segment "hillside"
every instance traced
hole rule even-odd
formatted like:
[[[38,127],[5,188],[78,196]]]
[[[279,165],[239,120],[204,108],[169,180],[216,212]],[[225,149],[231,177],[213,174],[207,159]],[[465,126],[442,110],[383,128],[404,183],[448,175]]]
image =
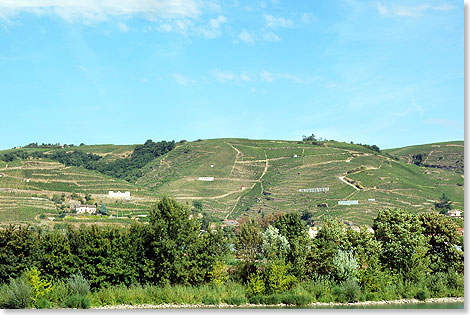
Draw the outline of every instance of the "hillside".
[[[160,194],[165,194],[187,202],[201,200],[205,210],[215,213],[221,218],[237,218],[241,216],[272,213],[278,211],[312,211],[315,219],[328,215],[337,216],[358,224],[371,224],[378,210],[385,207],[396,207],[405,208],[412,212],[426,211],[432,207],[434,202],[444,193],[450,197],[456,208],[463,209],[463,177],[454,173],[439,169],[430,170],[401,162],[358,145],[330,141],[315,145],[307,142],[232,139],[215,139],[184,144],[146,166],[148,172],[136,183]],[[326,192],[299,192],[299,189],[322,188],[330,189]],[[338,205],[339,200],[358,200],[358,205]],[[214,177],[214,181],[200,181],[198,177]],[[247,187],[243,192],[242,186]]]
[[[453,141],[449,142],[446,142],[411,146],[400,148],[384,150],[384,151],[408,163],[417,163],[425,167],[446,169],[455,171],[460,174],[464,174],[464,141]]]
[[[204,211],[219,219],[230,219],[253,215],[265,215],[276,212],[310,211],[315,219],[327,216],[337,216],[356,224],[371,224],[379,209],[387,207],[400,207],[412,212],[428,211],[444,192],[450,199],[456,209],[463,209],[464,195],[463,176],[440,168],[425,168],[397,160],[359,145],[330,141],[317,143],[289,141],[234,139],[213,139],[201,141],[178,143],[174,149],[150,162],[141,169],[142,175],[135,184],[76,166],[67,166],[51,160],[30,158],[7,163],[0,160],[0,203],[1,223],[32,222],[52,225],[62,221],[77,224],[88,222],[115,223],[130,223],[133,219],[145,221],[151,204],[165,194],[190,205],[199,200]],[[73,192],[83,197],[88,192],[99,205],[105,202],[114,218],[88,217],[73,217],[59,218],[55,203],[51,201],[54,194],[64,194],[67,201]],[[99,154],[110,161],[129,156],[135,146],[98,145],[74,147],[87,153]],[[132,200],[116,200],[105,197],[108,190],[131,191]],[[313,188],[328,188],[327,192],[308,192],[299,190]],[[357,200],[358,205],[338,205],[338,201]],[[399,149],[386,151],[395,154]],[[66,148],[53,150],[72,150]],[[404,155],[409,153],[403,148]]]
[[[118,222],[127,223],[131,222],[127,215],[144,219],[143,215],[147,214],[151,206],[157,199],[143,188],[123,180],[104,175],[100,173],[73,166],[66,166],[60,163],[46,159],[29,159],[23,160],[17,160],[10,162],[0,161],[0,224],[19,223],[38,223],[52,225],[56,222],[65,221],[58,216],[57,205],[51,200],[54,195],[65,195],[68,202],[72,193],[76,193],[82,198],[87,194],[91,195],[95,202],[106,204],[108,209],[112,215],[120,214],[120,219],[103,221],[100,217],[64,218],[68,223],[107,222]],[[65,151],[78,150],[99,155],[108,160],[112,160],[129,156],[135,146],[95,145],[71,148],[57,149],[20,149],[26,151],[41,151],[47,153],[54,151]],[[131,200],[112,199],[106,196],[109,190],[118,191],[130,191],[132,196]],[[15,150],[5,150],[0,153],[7,153]]]

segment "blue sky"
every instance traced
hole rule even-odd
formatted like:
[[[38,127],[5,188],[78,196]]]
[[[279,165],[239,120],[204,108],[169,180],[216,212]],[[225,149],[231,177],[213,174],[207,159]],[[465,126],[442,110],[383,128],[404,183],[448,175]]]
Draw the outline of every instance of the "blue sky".
[[[231,137],[298,140],[313,133],[322,138],[375,144],[382,148],[464,139],[464,7],[462,1],[445,0],[433,1],[341,1],[265,0],[259,1],[139,0],[0,0],[0,150],[34,142],[134,144],[148,140],[189,140]]]

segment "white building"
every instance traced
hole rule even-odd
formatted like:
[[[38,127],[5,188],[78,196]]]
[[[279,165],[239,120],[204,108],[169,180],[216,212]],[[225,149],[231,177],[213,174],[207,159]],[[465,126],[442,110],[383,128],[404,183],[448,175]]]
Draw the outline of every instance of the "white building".
[[[129,191],[123,192],[117,191],[119,192],[109,191],[108,194],[109,197],[116,198],[123,198],[127,200],[131,199],[130,198],[130,193]]]
[[[77,214],[88,213],[92,214],[96,214],[97,210],[95,205],[76,205],[75,208]]]
[[[449,210],[446,215],[452,217],[461,217],[461,211],[459,210]]]

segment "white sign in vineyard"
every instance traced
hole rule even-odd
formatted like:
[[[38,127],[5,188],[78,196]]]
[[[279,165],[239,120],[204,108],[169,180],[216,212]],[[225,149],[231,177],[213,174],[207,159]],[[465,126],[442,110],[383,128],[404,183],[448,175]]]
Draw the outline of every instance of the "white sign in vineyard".
[[[358,200],[347,200],[345,201],[338,201],[338,205],[358,205]]]
[[[199,177],[198,180],[203,181],[213,181],[214,179],[214,177]]]
[[[299,192],[325,192],[329,191],[329,187],[326,187],[322,188],[311,188],[303,189],[299,189]]]

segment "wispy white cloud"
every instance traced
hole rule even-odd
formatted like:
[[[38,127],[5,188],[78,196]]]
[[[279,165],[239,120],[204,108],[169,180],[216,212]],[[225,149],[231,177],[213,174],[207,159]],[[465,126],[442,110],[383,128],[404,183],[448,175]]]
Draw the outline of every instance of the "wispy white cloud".
[[[125,17],[138,16],[151,20],[164,17],[165,18],[171,17],[175,18],[188,17],[192,18],[197,17],[201,14],[202,5],[200,1],[194,0],[142,0],[138,1],[132,0],[34,0],[2,0],[0,3],[0,17],[7,18],[22,12],[26,12],[41,15],[54,15],[70,22],[98,22],[107,20],[111,17],[116,16],[121,16]]]
[[[238,41],[239,40],[246,43],[250,44],[254,44],[255,43],[255,39],[254,35],[250,33],[245,29],[243,29],[239,34],[236,40],[235,41],[236,44]]]
[[[189,19],[178,19],[165,22],[157,26],[157,30],[161,32],[173,33],[177,33],[184,36],[197,36],[210,39],[215,38],[221,35],[222,31],[221,30],[223,24],[227,23],[227,19],[224,15],[220,15],[216,18],[209,19],[208,23],[202,24],[197,24]]]
[[[193,85],[196,84],[196,81],[186,76],[176,73],[174,73],[173,76],[174,80],[179,84],[185,86]]]
[[[229,71],[223,71],[219,69],[214,69],[209,71],[209,72],[216,80],[220,82],[233,81],[251,81],[251,77],[247,74],[246,73],[238,74],[234,74],[233,72]]]
[[[312,21],[313,15],[310,13],[303,13],[301,16],[301,22],[304,24],[308,24]]]
[[[311,81],[311,79],[306,78],[302,78],[297,75],[292,74],[284,72],[285,73],[274,73],[267,71],[260,71],[259,75],[262,81],[271,82],[272,82],[276,80],[285,80],[294,82],[299,83],[307,83]]]
[[[129,27],[124,23],[121,22],[117,24],[117,27],[122,31],[126,33],[129,32]]]
[[[388,6],[380,2],[373,3],[373,5],[380,14],[386,16],[392,16],[413,17],[417,17],[427,12],[438,11],[448,11],[454,9],[454,6],[449,4],[435,5],[426,4],[412,5],[396,5],[396,4]]]
[[[272,42],[277,42],[281,40],[281,38],[276,34],[270,31],[263,33],[262,37],[265,41]]]
[[[293,28],[294,25],[292,21],[291,20],[280,17],[274,17],[273,15],[265,14],[264,16],[266,25],[271,28]]]

